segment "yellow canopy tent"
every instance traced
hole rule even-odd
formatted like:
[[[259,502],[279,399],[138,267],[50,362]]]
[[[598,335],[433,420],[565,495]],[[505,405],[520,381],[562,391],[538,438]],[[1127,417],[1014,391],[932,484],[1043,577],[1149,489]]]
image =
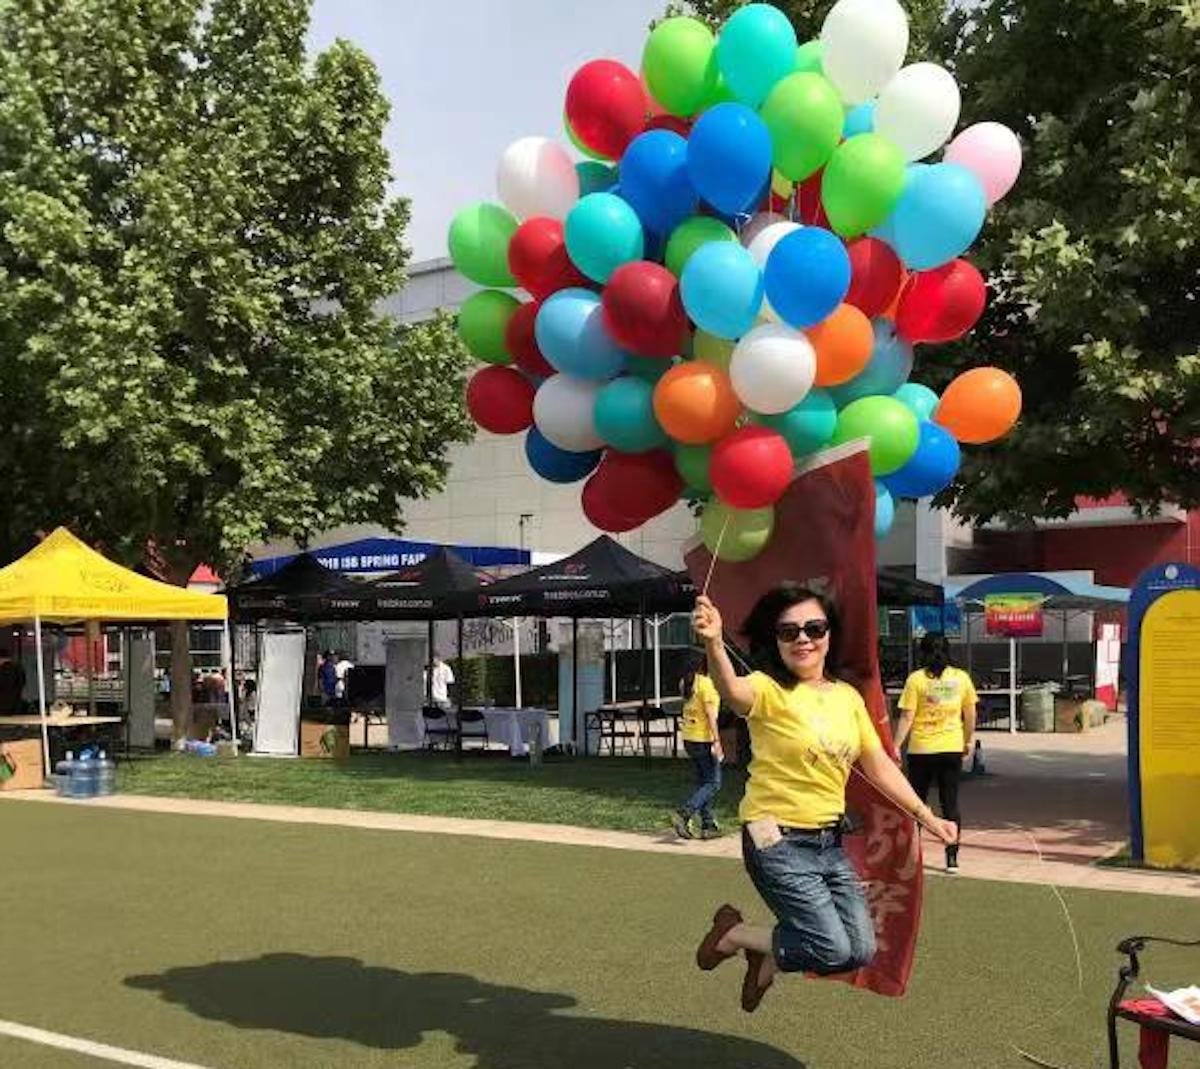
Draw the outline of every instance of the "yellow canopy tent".
[[[46,694],[41,630],[43,622],[67,623],[94,620],[149,621],[168,620],[219,620],[225,623],[226,650],[230,649],[227,602],[225,596],[194,592],[143,576],[112,562],[60,527],[27,554],[0,570],[0,624],[29,621],[34,623],[38,656],[39,701],[42,724],[44,761],[49,772]],[[230,678],[228,689],[233,737],[237,737]]]

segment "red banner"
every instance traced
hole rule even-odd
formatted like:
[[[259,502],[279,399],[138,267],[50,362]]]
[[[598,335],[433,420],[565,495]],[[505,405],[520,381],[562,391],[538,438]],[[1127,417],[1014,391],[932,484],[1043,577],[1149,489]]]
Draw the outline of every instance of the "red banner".
[[[865,447],[855,444],[825,452],[800,472],[776,507],[775,534],[767,548],[754,560],[739,564],[719,561],[713,571],[708,593],[724,615],[729,639],[740,642],[739,626],[761,594],[783,581],[822,582],[840,610],[842,677],[859,689],[887,751],[895,753],[878,666],[874,513],[875,491]],[[917,830],[912,820],[881,796],[861,775],[851,775],[846,804],[863,830],[846,838],[845,848],[864,883],[875,926],[879,952],[870,966],[840,979],[888,996],[903,995],[912,969],[921,909],[923,877]],[[686,563],[699,590],[712,560],[703,544],[686,552]]]

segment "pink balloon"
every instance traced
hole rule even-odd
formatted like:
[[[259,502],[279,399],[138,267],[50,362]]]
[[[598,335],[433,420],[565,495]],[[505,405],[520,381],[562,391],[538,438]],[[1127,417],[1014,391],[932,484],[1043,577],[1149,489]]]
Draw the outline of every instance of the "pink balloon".
[[[945,152],[944,161],[961,165],[974,173],[983,187],[989,207],[1005,196],[1015,184],[1022,166],[1022,149],[1016,134],[1002,123],[982,122],[967,128],[952,141]]]

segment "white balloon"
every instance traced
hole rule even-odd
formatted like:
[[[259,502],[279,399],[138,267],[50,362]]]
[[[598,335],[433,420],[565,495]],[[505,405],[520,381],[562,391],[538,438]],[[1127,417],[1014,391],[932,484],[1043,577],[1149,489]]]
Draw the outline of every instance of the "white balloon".
[[[838,0],[825,19],[821,33],[823,71],[848,105],[863,104],[878,94],[902,67],[908,46],[909,30],[907,15],[896,0]]]
[[[547,138],[532,136],[514,141],[503,153],[497,171],[497,186],[500,199],[518,219],[526,219],[537,215],[563,219],[579,198],[579,177],[570,156],[564,147]]]
[[[879,97],[874,119],[874,130],[897,146],[910,163],[922,159],[944,145],[958,123],[961,107],[961,94],[953,76],[941,66],[931,63],[917,63],[901,70],[884,88]]]
[[[760,212],[753,216],[743,229],[740,235],[740,239],[743,246],[748,248],[763,230],[777,223],[786,222],[786,217],[778,213],[768,211]]]
[[[748,244],[748,250],[760,269],[764,269],[768,258],[777,243],[789,234],[801,228],[801,224],[781,219],[763,227]],[[760,310],[760,316],[770,322],[783,323],[782,319],[764,296]]]
[[[767,415],[785,413],[804,399],[812,388],[816,371],[816,357],[813,347],[804,333],[783,325],[765,324],[754,328],[739,341],[734,351],[730,367],[731,383],[739,398],[751,411]]]
[[[594,408],[597,395],[604,383],[587,381],[562,374],[556,374],[542,383],[534,398],[534,421],[538,429],[548,441],[562,449],[574,452],[585,452],[603,447],[605,443],[596,430],[594,420]]]

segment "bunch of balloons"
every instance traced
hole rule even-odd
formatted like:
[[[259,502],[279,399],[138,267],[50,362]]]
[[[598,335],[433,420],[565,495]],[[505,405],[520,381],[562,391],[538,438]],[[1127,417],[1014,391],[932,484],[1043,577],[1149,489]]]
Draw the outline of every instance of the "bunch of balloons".
[[[521,138],[504,152],[497,172],[499,203],[464,207],[449,228],[450,255],[461,273],[484,288],[463,304],[458,325],[470,351],[487,364],[470,381],[467,404],[478,425],[496,434],[525,433],[529,465],[547,481],[582,484],[581,505],[592,524],[611,533],[634,529],[684,498],[705,501],[700,532],[724,559],[749,560],[771,539],[774,504],[786,490],[798,461],[823,448],[865,438],[876,483],[876,534],[890,528],[895,498],[922,498],[943,490],[959,471],[960,445],[992,441],[1008,432],[1021,413],[1018,383],[998,368],[978,367],[954,379],[942,396],[912,380],[914,349],[962,338],[985,310],[986,282],[963,256],[981,231],[989,207],[1013,188],[1021,166],[1020,142],[1004,125],[983,122],[953,136],[960,114],[960,90],[947,70],[929,62],[905,66],[909,21],[896,0],[838,0],[815,39],[801,44],[787,16],[767,3],[741,7],[716,34],[694,17],[670,17],[652,29],[637,73],[610,58],[586,62],[567,86],[564,119],[568,139],[585,159],[577,163],[566,147],[542,136]]]

